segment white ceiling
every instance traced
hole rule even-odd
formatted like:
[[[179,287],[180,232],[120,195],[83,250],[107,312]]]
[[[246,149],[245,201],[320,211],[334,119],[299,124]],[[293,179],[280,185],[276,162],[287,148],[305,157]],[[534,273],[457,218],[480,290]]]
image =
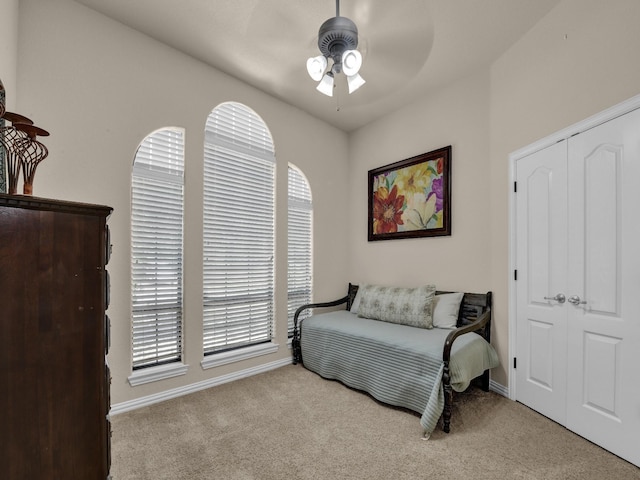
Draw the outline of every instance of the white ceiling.
[[[361,74],[367,83],[351,95],[347,95],[344,74],[336,77],[336,93],[332,99],[315,91],[316,83],[306,73],[306,58],[318,55],[317,36],[320,24],[336,14],[336,0],[75,0],[153,38],[187,54],[346,131],[351,131],[412,101],[417,96],[466,76],[494,61],[561,0],[341,0],[340,14],[354,21],[359,29],[360,49],[364,58]]]

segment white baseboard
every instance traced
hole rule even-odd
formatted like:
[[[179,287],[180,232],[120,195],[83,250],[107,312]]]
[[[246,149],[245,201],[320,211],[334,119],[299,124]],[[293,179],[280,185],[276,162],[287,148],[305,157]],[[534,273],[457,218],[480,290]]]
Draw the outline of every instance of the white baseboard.
[[[185,395],[226,383],[248,377],[291,364],[292,358],[285,358],[285,359],[272,362],[251,368],[214,378],[192,384],[136,399],[115,404],[111,406],[110,415],[115,415]]]
[[[489,387],[490,390],[495,392],[507,398],[509,398],[509,391],[508,387],[506,387],[492,380],[490,380]]]

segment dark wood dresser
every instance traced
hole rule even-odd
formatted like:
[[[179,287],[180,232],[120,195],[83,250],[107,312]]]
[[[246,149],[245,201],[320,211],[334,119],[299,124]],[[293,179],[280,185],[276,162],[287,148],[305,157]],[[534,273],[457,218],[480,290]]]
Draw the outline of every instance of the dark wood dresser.
[[[106,359],[108,349],[109,323],[105,313],[109,303],[109,280],[106,268],[111,249],[107,221],[111,207],[52,200],[26,196],[0,195],[0,479],[55,479],[84,480],[109,478],[110,465],[110,427],[108,417],[110,406],[110,375]]]

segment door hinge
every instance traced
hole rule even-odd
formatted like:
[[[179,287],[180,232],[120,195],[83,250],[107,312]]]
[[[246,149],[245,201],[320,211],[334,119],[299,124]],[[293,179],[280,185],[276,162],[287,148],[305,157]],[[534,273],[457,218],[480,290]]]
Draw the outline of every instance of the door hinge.
[[[514,193],[517,193],[517,181],[514,181],[514,186],[513,184],[514,191],[513,189]]]
[[[514,270],[514,280],[517,281],[517,270]]]
[[[513,368],[516,369],[517,367],[517,359],[515,356],[513,359]]]

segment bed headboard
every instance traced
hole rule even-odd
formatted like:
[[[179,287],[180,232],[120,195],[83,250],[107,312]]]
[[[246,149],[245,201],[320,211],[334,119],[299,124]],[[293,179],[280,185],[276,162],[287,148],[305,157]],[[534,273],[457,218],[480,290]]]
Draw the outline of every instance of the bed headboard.
[[[348,291],[348,295],[346,309],[350,310],[358,290],[358,285],[356,285],[349,283]]]
[[[457,325],[459,328],[469,324],[492,307],[492,292],[482,293],[467,293],[465,292],[461,303]],[[346,309],[350,310],[358,290],[358,285],[349,283]],[[489,322],[480,330],[476,332],[480,334],[489,342],[491,329],[492,314],[491,312]],[[436,291],[436,294],[454,293],[448,291]]]
[[[490,343],[492,316],[492,292],[482,293],[469,293],[465,292],[461,304],[458,317],[457,326],[460,327],[470,324],[478,317],[489,310],[490,318],[486,325],[476,333],[481,334]],[[435,294],[451,293],[452,292],[438,291]]]

